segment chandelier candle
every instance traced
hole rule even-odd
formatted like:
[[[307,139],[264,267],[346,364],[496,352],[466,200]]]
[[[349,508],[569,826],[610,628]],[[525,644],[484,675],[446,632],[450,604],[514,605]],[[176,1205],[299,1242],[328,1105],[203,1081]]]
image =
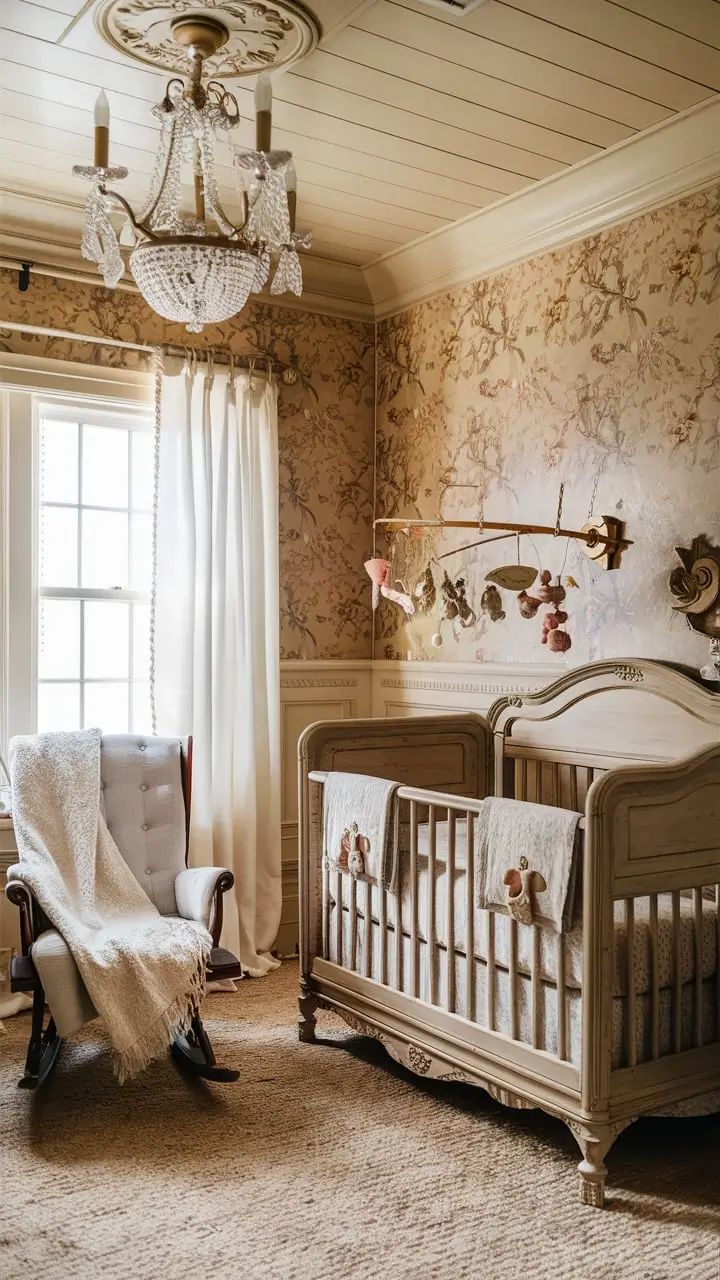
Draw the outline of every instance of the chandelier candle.
[[[271,148],[272,106],[272,90],[270,77],[267,72],[263,72],[258,77],[254,96],[256,132],[256,152],[270,152]]]
[[[107,168],[109,160],[109,134],[110,114],[108,101],[105,93],[102,89],[96,100],[94,110],[94,163],[95,167]]]

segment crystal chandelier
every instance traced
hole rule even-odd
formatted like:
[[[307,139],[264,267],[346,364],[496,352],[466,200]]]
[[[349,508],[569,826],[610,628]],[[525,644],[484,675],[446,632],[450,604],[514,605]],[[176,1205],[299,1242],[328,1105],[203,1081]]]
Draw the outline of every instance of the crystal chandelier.
[[[242,221],[236,226],[225,213],[219,199],[215,166],[215,138],[237,127],[240,117],[236,98],[217,80],[202,84],[203,61],[217,52],[229,37],[226,28],[213,18],[193,16],[174,20],[171,35],[188,52],[189,80],[170,79],[162,102],[152,112],[161,124],[160,144],[145,206],[136,216],[127,200],[107,185],[127,177],[127,169],[109,164],[109,106],[102,92],[95,107],[95,150],[93,166],[74,166],[73,173],[90,181],[82,246],[82,255],[97,264],[107,287],[115,287],[125,270],[120,245],[130,245],[129,269],[148,306],[168,321],[183,322],[190,332],[199,333],[204,325],[224,322],[242,310],[250,294],[263,289],[276,262],[270,293],[302,293],[302,272],[297,249],[310,247],[310,236],[295,234],[296,181],[291,152],[271,150],[271,88],[267,72],[259,77],[256,92],[256,149],[233,149],[242,206]],[[190,174],[195,209],[185,208],[183,177]],[[119,236],[109,214],[120,213],[124,223]]]

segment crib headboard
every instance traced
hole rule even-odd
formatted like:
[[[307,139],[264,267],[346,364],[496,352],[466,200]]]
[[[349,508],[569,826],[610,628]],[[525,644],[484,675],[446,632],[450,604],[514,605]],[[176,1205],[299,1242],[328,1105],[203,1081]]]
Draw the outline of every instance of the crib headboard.
[[[720,741],[720,694],[713,693],[689,675],[666,664],[645,659],[621,661],[604,661],[571,670],[545,689],[529,695],[502,698],[492,705],[487,719],[493,736],[495,793],[582,810],[588,788],[597,776],[621,764],[676,761]]]

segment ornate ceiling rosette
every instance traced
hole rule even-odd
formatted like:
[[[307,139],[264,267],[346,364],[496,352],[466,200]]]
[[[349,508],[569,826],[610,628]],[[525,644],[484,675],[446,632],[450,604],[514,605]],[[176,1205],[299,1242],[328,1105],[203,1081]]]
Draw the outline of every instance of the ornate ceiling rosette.
[[[96,23],[101,34],[113,47],[137,60],[168,72],[182,72],[185,68],[184,52],[173,38],[171,24],[179,18],[211,18],[222,24],[228,33],[228,40],[214,55],[206,59],[207,74],[225,79],[256,74],[260,71],[289,66],[310,52],[318,42],[319,32],[315,21],[299,4],[284,0],[266,3],[261,0],[114,0],[108,0],[96,11]]]

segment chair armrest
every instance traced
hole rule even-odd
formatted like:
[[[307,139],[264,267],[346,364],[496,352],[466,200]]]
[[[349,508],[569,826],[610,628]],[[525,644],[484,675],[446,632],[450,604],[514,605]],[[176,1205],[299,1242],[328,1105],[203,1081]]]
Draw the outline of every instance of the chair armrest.
[[[178,913],[181,917],[201,923],[211,932],[214,946],[218,946],[222,923],[222,895],[234,885],[234,876],[229,870],[215,867],[184,868],[175,878],[175,894]]]
[[[34,900],[31,892],[22,881],[12,880],[7,883],[5,890],[6,897],[11,903],[17,906],[20,912],[20,934],[22,954],[28,956],[35,937],[34,920]]]

